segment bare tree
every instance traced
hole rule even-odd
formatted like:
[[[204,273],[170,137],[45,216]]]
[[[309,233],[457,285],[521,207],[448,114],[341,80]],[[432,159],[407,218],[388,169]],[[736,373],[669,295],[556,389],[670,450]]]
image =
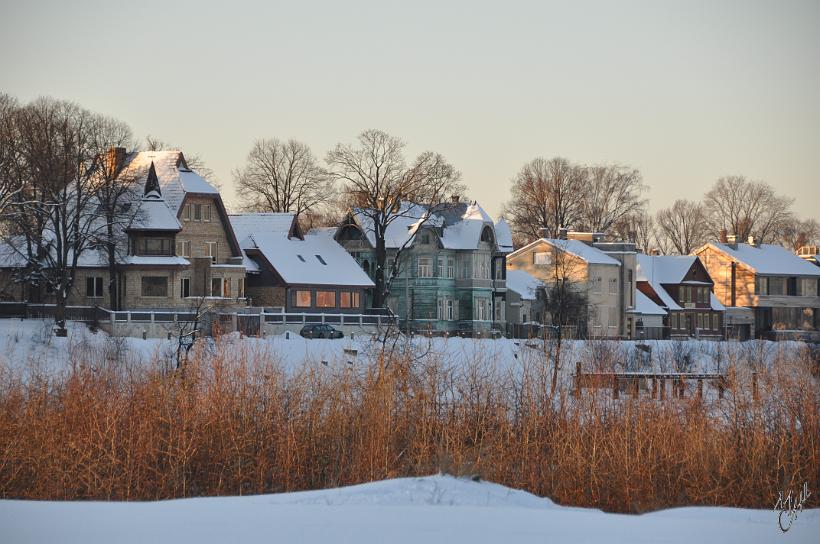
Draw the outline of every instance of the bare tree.
[[[4,93],[0,93],[0,217],[1,219],[14,198],[23,190],[18,177],[20,157],[15,119],[19,110],[19,105],[16,99]]]
[[[580,261],[566,250],[565,241],[554,240],[548,253],[549,261],[549,271],[547,277],[543,279],[545,286],[545,310],[550,318],[549,328],[554,332],[549,338],[545,338],[545,351],[551,356],[552,376],[550,391],[550,399],[554,396],[561,365],[562,346],[566,328],[575,327],[575,336],[585,335],[589,309],[589,303],[585,279],[586,273],[585,268]]]
[[[787,226],[784,230],[782,241],[783,245],[791,250],[796,251],[802,247],[808,245],[817,244],[820,240],[820,224],[817,220],[813,219],[796,220]]]
[[[119,294],[120,274],[118,263],[127,253],[127,235],[125,230],[129,223],[135,221],[138,210],[132,209],[132,204],[137,197],[132,179],[121,175],[126,148],[134,145],[131,129],[125,123],[106,117],[98,117],[92,136],[94,149],[104,149],[109,146],[103,154],[98,155],[94,164],[96,171],[95,189],[98,212],[105,225],[95,230],[95,246],[103,250],[107,260],[109,305],[112,310],[120,310],[120,298]]]
[[[641,210],[647,202],[640,197],[647,187],[642,183],[642,176],[638,170],[616,165],[588,167],[588,177],[584,194],[582,215],[579,226],[592,232],[607,232],[625,217]]]
[[[356,212],[366,219],[375,239],[375,251],[376,263],[373,306],[379,308],[384,307],[391,284],[400,266],[403,253],[413,237],[408,237],[402,246],[397,248],[391,271],[385,271],[386,255],[386,235],[388,227],[398,219],[404,217],[418,218],[416,230],[420,228],[436,213],[448,207],[448,197],[463,191],[463,187],[459,184],[460,174],[441,154],[430,152],[421,153],[413,163],[408,166],[404,157],[405,142],[380,130],[370,129],[359,134],[357,146],[339,144],[327,154],[326,160],[333,178],[342,182],[344,189],[357,207]]]
[[[557,238],[559,228],[572,226],[582,219],[584,208],[584,198],[588,181],[588,173],[586,169],[572,164],[564,158],[554,158],[550,160],[536,158],[522,167],[512,182],[512,193],[510,201],[504,206],[504,214],[510,222],[514,234],[525,243],[540,237],[540,229],[546,228],[551,238]]]
[[[28,265],[22,273],[27,281],[44,282],[54,293],[56,304],[55,318],[58,334],[65,335],[65,306],[79,262],[99,243],[98,235],[105,227],[104,214],[99,214],[97,197],[100,180],[98,163],[112,144],[120,141],[121,127],[111,120],[92,113],[73,103],[43,97],[21,109],[16,121],[21,157],[21,190],[13,201],[15,249]]]
[[[705,222],[705,215],[703,207],[700,203],[687,200],[678,199],[668,208],[659,210],[657,214],[658,238],[664,241],[664,246],[673,252],[682,255],[687,255],[708,241],[708,228]]]
[[[333,197],[332,180],[325,170],[321,168],[307,144],[292,140],[285,142],[275,139],[262,139],[256,141],[248,156],[246,165],[241,169],[234,172],[234,178],[243,207],[248,211],[291,212],[300,215],[309,210],[316,212],[318,207],[327,202]]]
[[[773,188],[766,183],[748,181],[744,176],[730,176],[719,179],[704,198],[705,216],[712,236],[717,238],[721,230],[725,230],[730,234],[736,234],[742,241],[753,235],[760,243],[777,243],[783,236],[786,229],[794,220],[790,210],[793,200],[776,194]]]

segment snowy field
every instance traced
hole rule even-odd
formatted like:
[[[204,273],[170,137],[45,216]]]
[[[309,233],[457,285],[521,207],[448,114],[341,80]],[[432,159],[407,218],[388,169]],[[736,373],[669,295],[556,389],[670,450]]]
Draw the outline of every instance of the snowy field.
[[[777,515],[774,511],[700,507],[672,509],[638,516],[601,513],[597,510],[555,506],[550,500],[490,483],[458,479],[446,475],[385,481],[338,489],[258,496],[209,498],[140,503],[0,501],[0,541],[12,543],[150,543],[197,544],[239,542],[374,543],[463,542],[473,544],[503,542],[507,544],[522,542],[543,543],[572,542],[633,543],[761,543],[765,542],[816,543],[820,530],[820,510],[803,510],[786,535],[777,527]]]
[[[69,360],[81,361],[90,365],[117,364],[137,367],[152,361],[167,361],[170,365],[174,359],[175,340],[128,338],[110,338],[103,332],[91,332],[82,324],[70,322],[68,338],[56,338],[51,333],[53,322],[45,320],[0,319],[0,362],[13,369],[38,369],[50,373],[65,370]],[[642,359],[634,341],[565,341],[562,350],[563,371],[565,379],[575,371],[574,361],[614,361],[618,363],[617,370],[640,370],[724,372],[732,365],[745,359],[772,365],[780,354],[806,353],[807,345],[797,342],[768,342],[658,341],[642,342],[651,347],[652,354],[649,360]],[[319,339],[307,340],[295,334],[271,336],[264,338],[241,338],[236,333],[220,338],[221,346],[234,356],[274,361],[288,371],[310,366],[337,367],[347,365],[360,365],[372,360],[382,345],[363,335],[336,340]],[[417,337],[407,342],[399,341],[396,348],[409,350],[418,358],[435,358],[441,362],[458,367],[466,363],[483,362],[502,372],[519,370],[527,363],[541,363],[544,359],[543,348],[535,341],[506,339],[432,338]],[[198,342],[196,349],[215,349],[211,339]]]

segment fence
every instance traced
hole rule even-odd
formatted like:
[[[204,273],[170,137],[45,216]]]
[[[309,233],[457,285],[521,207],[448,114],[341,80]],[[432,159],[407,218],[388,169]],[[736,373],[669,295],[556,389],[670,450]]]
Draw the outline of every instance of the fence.
[[[0,318],[41,319],[54,319],[56,314],[56,304],[38,304],[19,302],[0,302]],[[101,308],[93,306],[66,306],[65,311],[65,319],[72,321],[79,321],[89,323],[95,323],[107,317],[107,311]]]

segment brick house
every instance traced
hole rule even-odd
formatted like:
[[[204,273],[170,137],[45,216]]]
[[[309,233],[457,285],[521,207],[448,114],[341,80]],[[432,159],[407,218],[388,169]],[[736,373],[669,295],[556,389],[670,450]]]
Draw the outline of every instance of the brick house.
[[[126,208],[133,211],[123,236],[117,259],[117,277],[120,307],[124,309],[160,309],[187,308],[203,297],[220,306],[245,305],[244,285],[246,271],[241,250],[232,229],[219,191],[188,167],[181,151],[147,151],[127,153],[122,148],[111,149],[109,156],[118,162],[119,179],[132,187],[133,198]],[[110,278],[104,251],[91,249],[81,255],[75,272],[73,286],[68,298],[68,305],[111,306],[106,286]],[[20,300],[32,300],[31,294],[19,289],[6,298]],[[54,302],[54,296],[45,289],[37,295],[42,302]],[[11,269],[6,269],[4,276],[11,276]]]
[[[723,242],[708,243],[694,252],[700,259],[714,281],[714,292],[720,302],[726,306],[726,320],[731,335],[740,338],[767,338],[774,339],[797,338],[820,342],[820,295],[820,268],[778,245],[760,244],[751,239],[746,243],[738,243],[736,238],[730,236]]]

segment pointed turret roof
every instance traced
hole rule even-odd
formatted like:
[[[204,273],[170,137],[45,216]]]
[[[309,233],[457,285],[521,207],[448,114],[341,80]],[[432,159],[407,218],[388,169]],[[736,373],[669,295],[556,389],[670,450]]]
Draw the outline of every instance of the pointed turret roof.
[[[144,196],[149,196],[151,192],[155,192],[157,196],[161,196],[161,191],[159,181],[156,172],[155,166],[153,161],[151,161],[147,178],[144,191]]]

